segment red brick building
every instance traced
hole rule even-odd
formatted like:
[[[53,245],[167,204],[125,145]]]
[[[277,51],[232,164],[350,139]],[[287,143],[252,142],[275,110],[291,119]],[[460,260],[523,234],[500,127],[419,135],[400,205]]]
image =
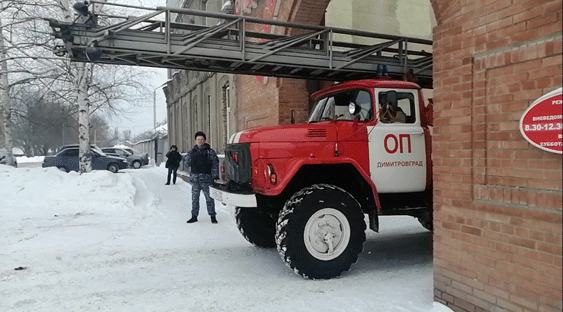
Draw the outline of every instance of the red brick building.
[[[432,1],[438,25],[434,30],[434,71],[435,127],[434,137],[435,221],[436,227],[434,248],[435,278],[435,299],[468,311],[562,311],[562,156],[543,151],[529,144],[519,132],[519,118],[535,99],[562,85],[562,1]]]
[[[434,49],[434,99],[435,107],[434,150],[434,187],[435,209],[434,260],[435,300],[444,303],[455,311],[562,311],[562,156],[537,149],[524,139],[519,130],[519,119],[532,102],[548,92],[562,86],[562,1],[488,0],[473,1],[453,0],[431,0],[437,22],[433,31]],[[281,78],[268,78],[266,84],[252,77],[239,78],[237,88],[238,124],[241,129],[257,126],[290,123],[292,111],[297,122],[304,121],[308,113],[308,95],[313,88],[305,81]],[[320,24],[329,0],[283,0],[276,13],[276,19],[293,22]],[[269,18],[263,9],[267,1],[257,1],[257,7],[251,12],[253,16]]]

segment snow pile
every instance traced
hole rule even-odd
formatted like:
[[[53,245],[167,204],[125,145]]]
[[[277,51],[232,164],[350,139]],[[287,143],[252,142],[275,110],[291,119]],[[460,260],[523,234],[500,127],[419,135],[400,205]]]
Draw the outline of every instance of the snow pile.
[[[76,172],[63,172],[54,167],[44,168],[15,168],[0,164],[0,182],[4,187],[0,187],[0,197],[3,201],[2,206],[11,209],[22,209],[43,207],[40,212],[71,213],[101,211],[124,211],[136,205],[134,201],[136,193],[136,189],[133,177],[127,174],[116,174],[103,170],[97,170],[87,174],[81,175]]]

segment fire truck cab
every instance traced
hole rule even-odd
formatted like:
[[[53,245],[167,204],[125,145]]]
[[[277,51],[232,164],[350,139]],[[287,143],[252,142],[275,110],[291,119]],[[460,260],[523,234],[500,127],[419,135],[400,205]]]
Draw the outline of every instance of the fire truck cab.
[[[364,216],[368,216],[369,228],[375,231],[379,230],[379,215],[409,215],[417,218],[425,228],[432,230],[432,186],[431,137],[429,128],[432,124],[432,105],[425,106],[421,88],[416,83],[383,79],[368,79],[343,83],[312,94],[314,105],[307,124],[264,127],[242,131],[232,136],[226,149],[224,162],[225,184],[215,183],[210,191],[213,198],[234,209],[239,230],[248,241],[260,247],[276,247],[285,263],[299,275],[310,278],[323,279],[339,276],[356,262],[364,245],[366,224]]]

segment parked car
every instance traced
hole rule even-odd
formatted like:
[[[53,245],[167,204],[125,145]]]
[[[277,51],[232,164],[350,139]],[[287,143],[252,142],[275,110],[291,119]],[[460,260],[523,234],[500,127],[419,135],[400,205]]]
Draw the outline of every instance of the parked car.
[[[67,144],[69,145],[64,145],[59,147],[55,150],[55,154],[56,154],[63,150],[67,148],[79,148],[79,144]],[[90,146],[92,150],[95,150],[99,152],[103,152],[100,147],[96,146],[98,145],[91,144]]]
[[[78,171],[79,167],[79,149],[76,147],[69,147],[62,150],[54,156],[45,156],[42,167],[51,167],[53,166],[67,172],[72,171]],[[119,169],[125,169],[129,166],[127,160],[124,158],[107,155],[100,150],[92,149],[92,170],[108,170],[114,173],[118,172]]]
[[[6,149],[4,148],[0,148],[0,164],[2,164],[6,165],[7,163],[8,154]],[[14,157],[14,163],[15,161],[14,167],[17,167],[17,160],[15,156]]]
[[[122,149],[136,156],[141,156],[142,158],[142,165],[148,165],[149,161],[148,154],[137,150],[137,149],[127,147],[123,147]]]
[[[138,154],[136,155],[130,152],[123,148],[113,147],[102,148],[103,152],[108,155],[126,158],[131,168],[138,169],[143,165],[148,164],[148,158]]]

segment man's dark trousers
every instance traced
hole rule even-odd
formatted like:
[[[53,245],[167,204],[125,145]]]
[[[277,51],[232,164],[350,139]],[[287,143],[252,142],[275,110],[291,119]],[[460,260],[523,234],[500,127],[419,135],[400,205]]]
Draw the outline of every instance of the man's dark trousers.
[[[199,204],[200,190],[204,194],[206,201],[207,211],[210,216],[216,216],[214,199],[210,195],[210,187],[212,183],[212,179],[211,174],[205,174],[191,173],[190,176],[190,181],[192,185],[192,212],[191,210],[192,217],[197,217],[199,213]]]

